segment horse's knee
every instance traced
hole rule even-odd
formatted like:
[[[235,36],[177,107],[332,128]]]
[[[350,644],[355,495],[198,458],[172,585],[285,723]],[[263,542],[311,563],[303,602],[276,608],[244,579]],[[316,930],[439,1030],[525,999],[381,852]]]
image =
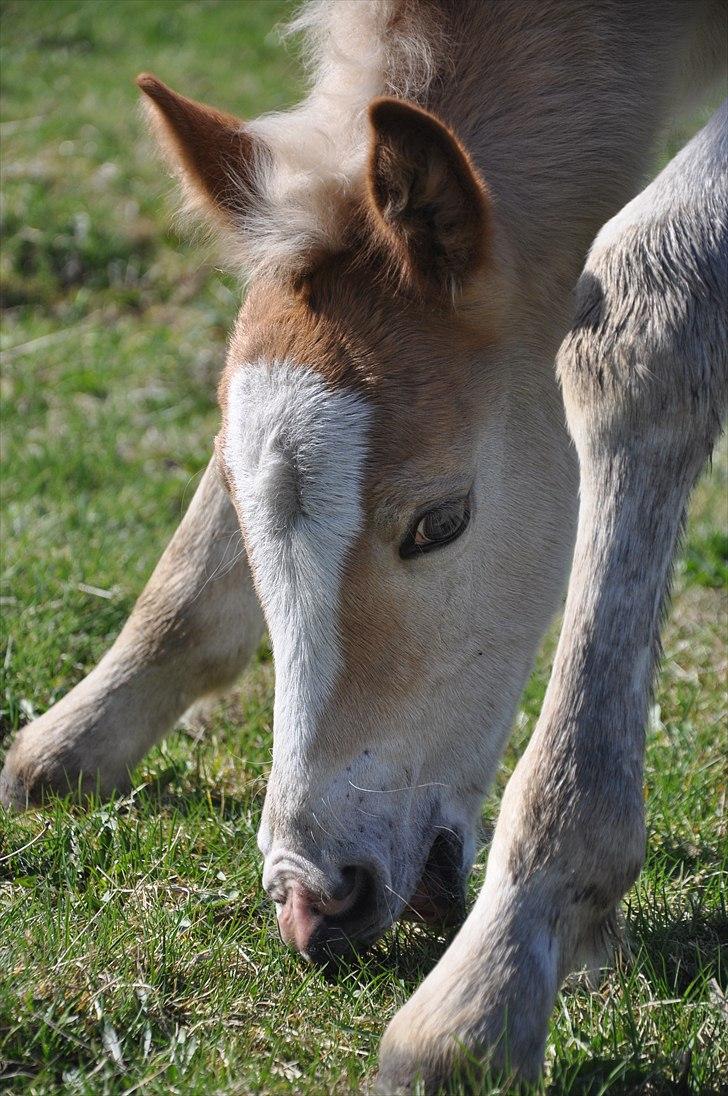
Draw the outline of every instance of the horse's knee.
[[[667,217],[640,225],[629,225],[600,245],[599,237],[576,287],[574,321],[557,354],[557,370],[565,400],[568,422],[578,444],[580,433],[632,439],[653,434],[663,442],[668,435],[687,450],[710,449],[718,432],[728,396],[728,324],[726,309],[727,283],[724,254],[704,246],[704,263],[681,262],[683,250],[689,256],[696,245],[680,217]]]

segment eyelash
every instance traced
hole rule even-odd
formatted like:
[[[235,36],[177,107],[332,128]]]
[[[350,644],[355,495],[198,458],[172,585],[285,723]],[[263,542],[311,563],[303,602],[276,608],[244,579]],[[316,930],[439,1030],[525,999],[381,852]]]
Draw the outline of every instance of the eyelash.
[[[451,544],[463,534],[469,525],[471,514],[471,505],[470,496],[463,499],[448,500],[419,514],[413,521],[399,549],[400,558],[407,559],[422,555]],[[441,510],[445,510],[449,506],[457,506],[463,507],[462,519],[453,533],[441,539],[422,544],[416,542],[418,529],[425,519]]]

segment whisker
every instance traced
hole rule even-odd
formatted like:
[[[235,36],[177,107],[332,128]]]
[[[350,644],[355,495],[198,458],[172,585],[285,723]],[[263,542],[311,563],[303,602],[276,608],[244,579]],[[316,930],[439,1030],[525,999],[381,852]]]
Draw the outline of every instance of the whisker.
[[[315,821],[320,828],[325,833],[330,837],[335,840],[335,835],[332,833],[324,826],[315,813],[316,812],[311,811],[312,816]]]
[[[364,814],[367,817],[376,820],[379,816],[373,813],[365,811],[362,807],[357,807],[356,810],[360,813]]]
[[[405,899],[395,891],[392,887],[387,884],[384,884],[386,890],[390,891],[393,894],[421,920],[424,922],[424,919],[420,913]]]
[[[386,794],[412,791],[430,787],[439,787],[448,788],[453,786],[449,783],[436,781],[395,788],[376,789],[361,787],[355,784],[350,779],[349,784],[355,790],[372,794]]]
[[[184,513],[187,496],[188,491],[195,480],[201,479],[207,468],[202,468],[197,472],[190,475],[185,483],[180,502],[180,514]]]
[[[346,834],[346,829],[343,821],[339,815],[334,810],[328,798],[321,796],[320,800],[322,804],[330,813],[334,821],[342,834]]]
[[[243,547],[240,552],[231,560],[226,570],[221,573],[216,573],[211,577],[216,578],[222,578],[230,574],[240,559],[246,556],[246,551]]]
[[[224,576],[220,576],[220,572],[226,561],[227,554],[231,544],[236,537],[242,538],[239,529],[230,534],[221,559],[211,574],[207,576],[202,585],[193,598],[192,602],[196,601],[213,579]],[[228,570],[224,574],[228,574],[232,568],[245,553],[244,545],[233,560]]]

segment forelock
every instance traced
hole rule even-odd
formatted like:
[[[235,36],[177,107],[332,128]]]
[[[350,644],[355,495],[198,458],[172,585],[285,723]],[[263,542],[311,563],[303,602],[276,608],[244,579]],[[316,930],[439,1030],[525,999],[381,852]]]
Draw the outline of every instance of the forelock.
[[[232,240],[224,241],[231,258],[249,278],[274,276],[285,279],[298,277],[309,269],[312,257],[341,252],[347,245],[351,218],[361,196],[368,149],[367,106],[379,94],[413,98],[424,95],[436,68],[436,56],[446,48],[441,29],[431,21],[422,5],[401,0],[315,0],[305,5],[288,29],[303,36],[303,49],[308,58],[312,79],[310,94],[295,108],[262,116],[245,127],[269,154],[260,156],[256,169],[256,198]]]

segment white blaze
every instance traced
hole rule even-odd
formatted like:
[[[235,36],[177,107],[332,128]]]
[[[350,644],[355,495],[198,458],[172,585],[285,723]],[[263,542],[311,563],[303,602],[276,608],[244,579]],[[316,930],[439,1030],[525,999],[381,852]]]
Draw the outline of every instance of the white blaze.
[[[229,387],[224,452],[245,529],[250,561],[268,623],[276,672],[274,761],[295,763],[298,750],[311,736],[342,665],[338,620],[341,581],[347,553],[363,524],[361,492],[370,409],[364,400],[353,392],[332,388],[312,368],[287,361],[259,362],[241,367],[233,376]]]

